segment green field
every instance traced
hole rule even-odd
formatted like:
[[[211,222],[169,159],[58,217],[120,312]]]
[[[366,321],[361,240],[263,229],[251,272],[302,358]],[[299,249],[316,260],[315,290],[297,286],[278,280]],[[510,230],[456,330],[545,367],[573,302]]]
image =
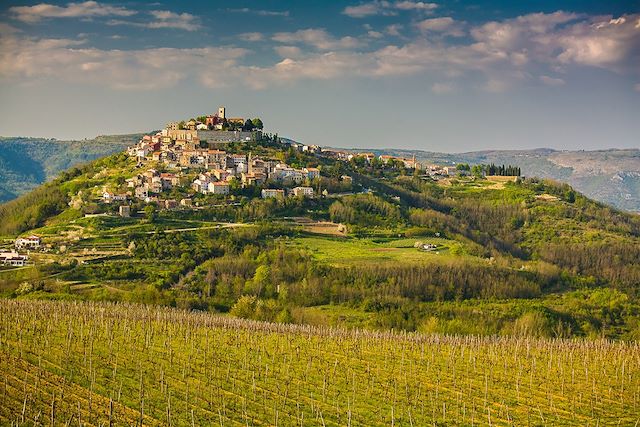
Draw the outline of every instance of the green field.
[[[433,237],[400,238],[394,239],[348,238],[318,237],[299,237],[293,243],[309,250],[317,260],[336,266],[345,266],[358,264],[394,262],[413,263],[419,263],[436,262],[458,257],[464,253],[463,245],[456,241]],[[417,241],[439,245],[435,251],[427,252],[416,249],[414,245]],[[452,254],[451,247],[459,251],[457,255]]]
[[[635,425],[640,418],[640,350],[638,343],[469,337],[367,332],[262,323],[165,308],[128,305],[1,300],[0,309],[0,424],[38,425],[276,425],[370,426],[375,425]]]

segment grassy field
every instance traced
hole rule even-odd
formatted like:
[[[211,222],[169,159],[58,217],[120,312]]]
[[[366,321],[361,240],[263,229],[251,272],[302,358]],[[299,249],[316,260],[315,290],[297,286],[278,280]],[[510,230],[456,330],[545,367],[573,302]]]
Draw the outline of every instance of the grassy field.
[[[294,240],[295,244],[311,251],[315,259],[337,266],[344,266],[357,264],[393,262],[414,263],[421,263],[439,261],[460,256],[464,252],[460,243],[456,241],[433,237],[424,237],[389,239],[353,238],[337,238],[328,237],[301,237]],[[434,251],[427,252],[416,249],[414,245],[417,241],[436,244],[438,248]],[[457,248],[453,251],[456,255],[452,253],[451,248]]]
[[[363,426],[382,425],[635,425],[640,417],[640,349],[637,343],[598,341],[593,342],[504,338],[449,337],[434,335],[379,333],[261,323],[164,308],[124,305],[1,300],[0,313],[0,424],[52,425],[281,425]]]

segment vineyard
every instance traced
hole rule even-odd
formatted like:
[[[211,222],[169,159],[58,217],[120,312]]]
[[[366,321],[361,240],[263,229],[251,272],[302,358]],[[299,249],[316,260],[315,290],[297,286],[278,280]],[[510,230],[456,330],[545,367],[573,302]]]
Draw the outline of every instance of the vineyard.
[[[383,425],[412,426],[447,425],[637,425],[640,417],[640,348],[637,342],[546,340],[527,338],[487,338],[369,332],[254,322],[215,315],[139,305],[0,300],[0,425],[199,425],[360,426]]]

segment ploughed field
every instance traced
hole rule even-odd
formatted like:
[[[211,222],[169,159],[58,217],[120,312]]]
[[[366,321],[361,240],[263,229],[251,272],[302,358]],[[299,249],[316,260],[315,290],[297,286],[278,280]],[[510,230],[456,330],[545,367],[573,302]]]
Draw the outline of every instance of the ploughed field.
[[[139,305],[13,300],[0,300],[0,425],[120,425],[280,425],[362,426],[381,425],[413,426],[442,425],[636,425],[640,417],[640,345],[636,342],[547,340],[527,338],[486,338],[368,332],[253,322],[223,316]]]

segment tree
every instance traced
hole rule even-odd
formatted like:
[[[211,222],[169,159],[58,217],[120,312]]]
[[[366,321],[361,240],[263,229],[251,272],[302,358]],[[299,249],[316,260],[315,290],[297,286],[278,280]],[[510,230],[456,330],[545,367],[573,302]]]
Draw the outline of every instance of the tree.
[[[484,168],[483,165],[474,165],[471,170],[471,171],[473,175],[478,177],[482,177],[484,172]]]
[[[145,216],[147,220],[151,223],[155,222],[157,218],[157,213],[155,205],[151,204],[148,204],[144,209]]]
[[[254,129],[254,125],[252,121],[249,119],[247,119],[244,124],[243,126],[243,130],[246,131],[251,131]]]
[[[252,123],[255,129],[262,130],[263,128],[263,123],[261,119],[259,118],[254,118],[252,121]]]

